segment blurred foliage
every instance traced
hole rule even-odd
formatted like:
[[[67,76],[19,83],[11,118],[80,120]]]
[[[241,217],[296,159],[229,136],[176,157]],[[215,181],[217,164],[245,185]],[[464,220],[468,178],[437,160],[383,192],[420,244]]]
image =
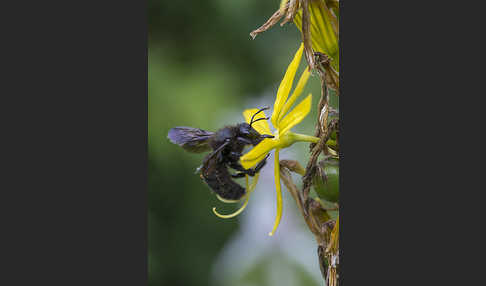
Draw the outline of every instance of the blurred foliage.
[[[310,276],[306,269],[299,264],[289,260],[278,252],[272,252],[255,263],[247,272],[233,280],[231,286],[243,286],[247,285],[270,286],[274,285],[285,286],[290,286],[303,285],[308,286],[315,285],[315,281]]]
[[[186,1],[182,2],[149,0],[148,5],[149,34],[148,125],[148,203],[149,285],[195,285],[200,286],[209,285],[213,262],[229,237],[238,227],[238,219],[222,220],[213,215],[211,208],[220,204],[194,171],[201,163],[204,154],[191,154],[172,144],[166,138],[169,129],[175,126],[192,126],[213,131],[227,124],[233,124],[243,120],[241,113],[248,103],[261,97],[266,92],[275,92],[291,57],[300,43],[300,35],[295,26],[290,24],[267,31],[264,36],[250,41],[249,32],[257,27],[272,14],[279,1],[236,0]],[[312,134],[316,111],[312,110],[301,131]],[[316,78],[310,80],[308,91],[316,95],[320,94],[319,82]],[[306,154],[306,146],[302,146],[301,154]],[[256,278],[260,268],[255,264]],[[314,107],[319,96],[314,96]],[[305,270],[294,268],[300,273]],[[297,285],[312,285],[307,283]]]

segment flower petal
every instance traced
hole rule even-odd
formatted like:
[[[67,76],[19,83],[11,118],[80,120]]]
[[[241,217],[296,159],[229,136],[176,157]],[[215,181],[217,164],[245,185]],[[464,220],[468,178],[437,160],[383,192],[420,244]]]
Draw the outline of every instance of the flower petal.
[[[273,135],[272,134],[267,120],[261,120],[252,124],[252,127],[261,134]],[[244,116],[246,122],[249,124],[252,117],[255,113],[259,111],[259,109],[254,108],[256,109],[248,109],[243,112],[243,116]],[[255,116],[254,120],[261,118],[266,118],[264,111],[262,111]]]
[[[292,95],[291,96],[284,105],[281,111],[278,120],[279,124],[280,123],[282,119],[289,110],[298,97],[300,96],[308,80],[311,73],[310,68],[306,68],[302,74],[296,87]]]
[[[271,120],[275,128],[279,127],[277,124],[280,112],[286,101],[288,97],[295,75],[300,63],[302,56],[304,47],[302,42],[299,48],[294,57],[292,61],[289,65],[283,78],[278,89]]]
[[[251,185],[249,185],[248,180],[248,175],[245,176],[246,180],[246,186],[247,192],[245,196],[245,201],[241,207],[236,211],[230,214],[226,215],[222,215],[217,212],[215,207],[212,208],[214,214],[219,217],[225,219],[234,217],[240,214],[246,207],[248,203],[250,196],[251,192],[253,192],[259,177],[259,173],[256,173],[253,180]]]
[[[237,200],[233,200],[225,199],[220,196],[217,194],[215,194],[216,198],[220,201],[224,203],[236,203],[242,200],[241,199],[241,198]]]
[[[288,115],[283,118],[279,124],[279,133],[281,137],[287,132],[294,126],[301,122],[308,114],[310,112],[312,100],[312,95],[310,94],[301,102],[291,111],[290,111]]]
[[[274,154],[275,161],[274,162],[275,168],[274,166],[275,178],[276,191],[277,199],[277,213],[273,228],[271,232],[270,231],[269,236],[274,236],[275,232],[279,225],[281,219],[282,213],[282,196],[281,189],[280,176],[279,155],[279,149],[277,149]]]
[[[312,42],[312,47],[314,51],[321,52],[327,55],[332,59],[331,66],[339,73],[339,33],[338,29],[339,25],[338,20],[331,12],[325,1],[310,1],[309,6],[311,38]],[[302,32],[302,9],[299,9],[294,18],[294,22],[298,29]]]
[[[268,154],[270,150],[276,147],[279,143],[279,142],[273,139],[265,139],[247,153],[240,157],[240,162],[245,169],[248,169],[254,166],[262,160]]]

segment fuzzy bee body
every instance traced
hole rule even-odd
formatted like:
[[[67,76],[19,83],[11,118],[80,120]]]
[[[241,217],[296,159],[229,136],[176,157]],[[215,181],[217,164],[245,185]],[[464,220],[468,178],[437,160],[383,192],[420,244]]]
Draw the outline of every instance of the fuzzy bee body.
[[[212,150],[213,151],[204,158],[200,171],[202,180],[220,197],[226,200],[239,200],[247,191],[232,179],[242,177],[246,175],[254,176],[266,163],[266,158],[261,161],[254,169],[244,169],[239,162],[239,158],[242,154],[245,147],[250,145],[255,146],[265,138],[274,138],[270,135],[263,135],[259,133],[247,123],[241,123],[234,126],[227,126],[218,130],[217,132],[211,132],[196,128],[188,127],[175,127],[170,130],[168,136],[171,142],[180,146],[187,151],[195,153],[199,153]],[[240,172],[233,175],[229,172],[228,167]]]
[[[233,181],[230,173],[226,165],[219,163],[218,159],[212,158],[208,158],[208,155],[203,162],[203,166],[201,170],[201,177],[208,186],[217,194],[222,198],[229,200],[237,200],[241,198],[246,192],[245,188],[244,188],[234,181]]]

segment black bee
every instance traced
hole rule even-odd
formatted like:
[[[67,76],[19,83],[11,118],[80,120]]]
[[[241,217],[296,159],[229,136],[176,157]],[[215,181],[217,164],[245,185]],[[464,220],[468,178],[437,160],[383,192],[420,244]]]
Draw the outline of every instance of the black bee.
[[[274,138],[274,136],[258,133],[251,125],[260,120],[267,120],[270,118],[261,118],[254,120],[255,115],[270,108],[264,107],[254,114],[251,119],[250,124],[246,123],[241,123],[234,126],[227,126],[215,132],[206,131],[201,129],[189,127],[176,127],[171,129],[168,134],[168,137],[172,143],[179,145],[187,151],[195,153],[199,153],[214,150],[204,158],[203,163],[200,168],[197,169],[201,171],[201,177],[210,188],[223,199],[230,200],[239,200],[246,192],[245,188],[232,180],[232,178],[239,178],[247,175],[254,176],[266,163],[267,156],[252,169],[245,170],[239,162],[239,159],[245,147],[249,145],[255,146],[266,138]],[[233,174],[229,172],[228,167],[240,172]]]

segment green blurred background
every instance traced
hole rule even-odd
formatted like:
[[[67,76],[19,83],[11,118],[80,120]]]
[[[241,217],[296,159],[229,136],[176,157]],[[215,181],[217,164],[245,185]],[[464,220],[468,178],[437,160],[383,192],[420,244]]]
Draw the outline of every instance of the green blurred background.
[[[148,0],[149,33],[148,128],[149,185],[148,194],[148,233],[149,285],[322,285],[317,262],[315,242],[297,213],[292,199],[285,193],[284,215],[281,226],[274,237],[268,237],[275,215],[275,195],[273,177],[273,155],[262,172],[261,179],[247,209],[239,217],[225,220],[216,217],[211,210],[215,205],[222,214],[235,210],[237,206],[221,204],[193,171],[201,164],[204,154],[189,154],[167,140],[168,129],[177,126],[191,126],[213,131],[226,125],[244,121],[241,112],[246,108],[272,106],[278,85],[300,42],[299,32],[293,24],[279,25],[251,40],[248,34],[267,20],[277,8],[280,1],[234,0],[178,1]],[[303,133],[314,134],[315,108],[320,92],[318,78],[313,76],[304,92],[312,92],[314,104],[310,115],[294,130]],[[298,159],[304,166],[308,157],[307,152],[308,144],[298,143],[282,153],[281,159]]]

